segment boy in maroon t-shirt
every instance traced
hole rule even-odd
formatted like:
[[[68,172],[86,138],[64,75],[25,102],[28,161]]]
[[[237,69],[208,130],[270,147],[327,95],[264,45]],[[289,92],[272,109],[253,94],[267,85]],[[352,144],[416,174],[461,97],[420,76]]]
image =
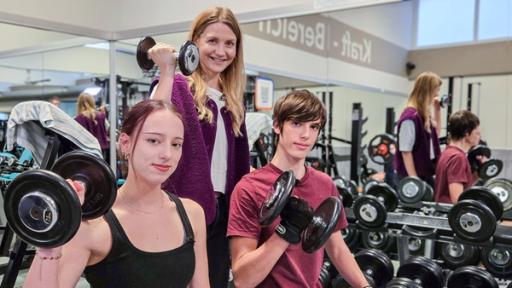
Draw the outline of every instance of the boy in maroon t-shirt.
[[[231,255],[235,286],[240,287],[321,287],[319,276],[323,260],[324,246],[311,254],[304,252],[300,244],[301,234],[311,219],[311,208],[315,209],[326,197],[339,195],[331,178],[324,173],[315,170],[305,165],[305,159],[315,143],[319,132],[324,126],[326,119],[325,108],[319,99],[307,90],[291,92],[275,104],[273,120],[274,131],[277,136],[276,152],[270,164],[243,177],[236,186],[231,197],[230,209],[227,234],[230,238]],[[343,239],[339,231],[347,225],[346,218],[343,211],[334,232],[324,245],[328,255],[338,270],[352,287],[369,287],[368,283]],[[259,210],[277,177],[283,172],[291,169],[298,181],[292,192],[293,197],[288,201],[280,215],[272,224],[262,228],[259,223]]]
[[[449,143],[441,155],[436,167],[435,192],[434,200],[437,202],[450,203],[456,203],[461,193],[473,185],[475,178],[471,172],[470,164],[467,158],[467,153],[470,148],[478,144],[480,140],[480,122],[477,116],[469,111],[461,110],[450,116],[448,125]]]

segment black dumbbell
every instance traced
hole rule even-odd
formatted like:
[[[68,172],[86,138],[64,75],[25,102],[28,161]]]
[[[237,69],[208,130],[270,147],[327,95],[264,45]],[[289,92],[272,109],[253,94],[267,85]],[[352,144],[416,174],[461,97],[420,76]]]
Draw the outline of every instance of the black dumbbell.
[[[367,278],[369,283],[371,287],[382,287],[388,283],[393,277],[394,273],[394,267],[388,255],[381,251],[376,249],[364,249],[355,254],[355,258],[361,270]],[[333,282],[333,288],[346,288],[350,287],[348,283],[341,277],[337,277]]]
[[[362,244],[364,248],[371,248],[380,250],[389,253],[393,248],[394,244],[396,244],[396,238],[392,236],[387,232],[371,231],[362,231],[361,235],[362,239]]]
[[[4,209],[8,223],[19,237],[28,243],[38,247],[56,247],[68,242],[76,233],[80,225],[81,219],[91,219],[101,216],[109,210],[116,197],[116,186],[114,174],[108,165],[102,159],[82,151],[72,151],[59,158],[52,167],[52,171],[44,170],[34,170],[23,172],[14,179],[7,188],[5,195]],[[84,202],[81,206],[78,196],[73,188],[65,179],[71,179],[83,183],[85,187],[85,197]]]
[[[481,259],[483,264],[490,273],[496,277],[505,279],[509,279],[512,275],[512,251],[503,248],[489,247],[484,247],[482,251]]]
[[[330,197],[326,199],[317,207],[313,213],[312,219],[302,234],[302,247],[304,251],[311,253],[320,248],[329,238],[338,221],[341,211],[342,205],[340,197]],[[271,190],[267,195],[266,199],[260,208],[259,223],[263,226],[268,226],[278,217],[289,199],[296,181],[292,171],[284,171],[277,179],[274,183]]]
[[[378,173],[378,171],[372,168],[368,168],[362,167],[360,177],[361,183],[365,186],[368,181],[372,181],[374,179],[370,178],[373,175]]]
[[[180,49],[179,53],[175,53],[179,69],[183,74],[187,76],[192,74],[197,68],[199,64],[199,51],[196,45],[191,41],[186,41]],[[149,71],[154,68],[155,64],[148,56],[148,50],[156,45],[156,41],[151,37],[147,36],[138,43],[137,47],[136,56],[139,67],[145,71]]]
[[[396,142],[395,137],[391,134],[378,134],[371,139],[368,146],[368,156],[374,163],[378,164],[383,165],[392,161],[395,152]]]
[[[354,198],[357,196],[357,188],[354,183],[351,183],[354,181],[349,181],[346,179],[342,177],[337,177],[333,179],[333,180],[338,191],[342,199],[342,201],[343,207],[347,208],[352,206]]]
[[[498,283],[490,273],[479,267],[475,266],[465,266],[458,268],[452,273],[448,279],[447,284],[447,288],[469,288],[476,287],[495,288],[499,288]]]
[[[472,187],[464,192],[459,196],[459,200],[450,210],[448,216],[449,224],[455,234],[461,239],[472,242],[482,242],[488,240],[495,232],[497,224],[497,220],[501,219],[503,211],[503,206],[499,198],[487,188],[483,187]]]
[[[380,181],[373,179],[368,179],[363,185],[363,189],[364,193],[368,193],[366,192],[370,189],[369,188],[376,184],[381,183]]]
[[[420,178],[412,176],[402,178],[400,181],[397,188],[397,193],[399,198],[403,203],[407,203],[412,204],[417,203],[421,201],[425,201],[429,202],[433,201],[434,192],[431,186]]]
[[[425,257],[420,256],[416,256],[408,259],[400,266],[397,272],[397,277],[401,277],[410,279],[417,283],[422,287],[437,288],[442,288],[444,284],[444,276],[442,268],[433,260]]]
[[[496,177],[503,169],[503,161],[496,159],[490,159],[491,155],[491,151],[488,146],[480,144],[473,147],[468,151],[467,158],[470,164],[472,172],[477,171],[480,178],[485,180]],[[479,159],[477,159],[477,156],[483,156],[489,159],[482,163]]]
[[[440,100],[440,107],[444,108],[448,106],[449,100],[449,95],[445,94],[441,96],[439,100]]]
[[[329,288],[331,287],[332,279],[336,277],[339,274],[335,266],[326,258],[323,263],[320,273],[319,278],[319,280],[322,286],[322,288]]]
[[[499,198],[503,205],[503,210],[506,211],[512,209],[512,181],[504,178],[495,178],[485,181],[483,186],[489,189]]]
[[[398,198],[395,191],[390,186],[385,183],[379,183],[370,187],[366,193],[367,194],[361,196],[356,199],[353,205],[353,212],[360,225],[371,228],[382,227],[387,219],[387,212],[394,211],[398,204]]]
[[[441,258],[443,261],[443,267],[450,269],[455,269],[459,267],[471,265],[477,265],[480,259],[480,250],[474,246],[451,242],[444,242],[441,246]]]
[[[388,288],[423,288],[422,286],[410,279],[401,277],[396,277],[398,278],[394,278],[389,282],[387,283],[385,287]]]
[[[358,229],[350,227],[348,227],[342,230],[341,229],[342,236],[346,245],[348,246],[351,251],[354,251],[357,247],[358,249],[359,241],[360,236],[361,238],[361,233]]]

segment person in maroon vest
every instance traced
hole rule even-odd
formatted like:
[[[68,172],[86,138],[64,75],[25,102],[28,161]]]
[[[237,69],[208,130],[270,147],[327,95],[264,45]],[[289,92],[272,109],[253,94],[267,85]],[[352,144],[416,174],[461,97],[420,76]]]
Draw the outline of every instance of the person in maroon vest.
[[[450,116],[448,126],[449,143],[446,148],[442,153],[436,167],[435,191],[434,198],[436,202],[451,203],[456,203],[461,193],[473,185],[477,177],[471,171],[470,164],[466,155],[469,149],[480,143],[480,122],[478,117],[470,111],[463,110],[455,113]]]
[[[431,72],[424,72],[417,77],[414,87],[408,99],[407,106],[402,113],[398,122],[397,144],[397,150],[394,159],[394,164],[399,179],[408,176],[416,176],[424,180],[433,187],[434,181],[435,166],[441,152],[438,136],[440,132],[440,108],[439,93],[442,82],[439,76]],[[434,116],[432,120],[431,110],[433,110]]]
[[[164,43],[158,43],[148,51],[150,57],[160,69],[160,78],[152,83],[152,99],[170,100],[178,109],[184,117],[185,133],[185,142],[182,160],[176,171],[163,185],[166,190],[174,191],[177,195],[195,200],[203,207],[208,225],[208,255],[211,287],[227,287],[228,283],[230,261],[228,240],[226,235],[229,200],[234,187],[244,174],[249,173],[249,147],[245,123],[245,111],[243,101],[245,82],[241,29],[232,11],[224,7],[212,7],[200,13],[194,21],[188,38],[198,46],[200,59],[198,69],[188,77],[175,73],[176,60],[172,52],[176,49]]]
[[[107,134],[106,119],[105,113],[96,110],[95,100],[93,96],[85,93],[81,93],[78,97],[77,102],[77,115],[75,119],[78,123],[90,132],[98,141],[100,145],[102,152],[104,160],[108,162],[109,158],[109,142]]]

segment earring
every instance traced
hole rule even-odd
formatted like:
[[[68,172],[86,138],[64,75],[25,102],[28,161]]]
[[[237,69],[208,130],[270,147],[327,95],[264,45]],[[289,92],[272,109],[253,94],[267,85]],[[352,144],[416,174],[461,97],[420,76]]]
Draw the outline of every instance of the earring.
[[[129,153],[124,153],[124,154],[123,156],[125,160],[128,160],[129,158]]]

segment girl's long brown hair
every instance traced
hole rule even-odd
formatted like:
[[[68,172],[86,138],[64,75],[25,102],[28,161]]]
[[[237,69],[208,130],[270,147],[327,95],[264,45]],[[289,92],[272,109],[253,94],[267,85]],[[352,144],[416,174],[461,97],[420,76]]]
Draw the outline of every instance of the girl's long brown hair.
[[[430,110],[432,101],[435,96],[435,92],[437,88],[441,86],[442,82],[440,77],[436,74],[432,72],[423,72],[417,77],[415,82],[414,87],[409,97],[408,101],[407,106],[414,107],[422,118],[424,122],[424,126],[427,131],[431,132],[431,123]]]

